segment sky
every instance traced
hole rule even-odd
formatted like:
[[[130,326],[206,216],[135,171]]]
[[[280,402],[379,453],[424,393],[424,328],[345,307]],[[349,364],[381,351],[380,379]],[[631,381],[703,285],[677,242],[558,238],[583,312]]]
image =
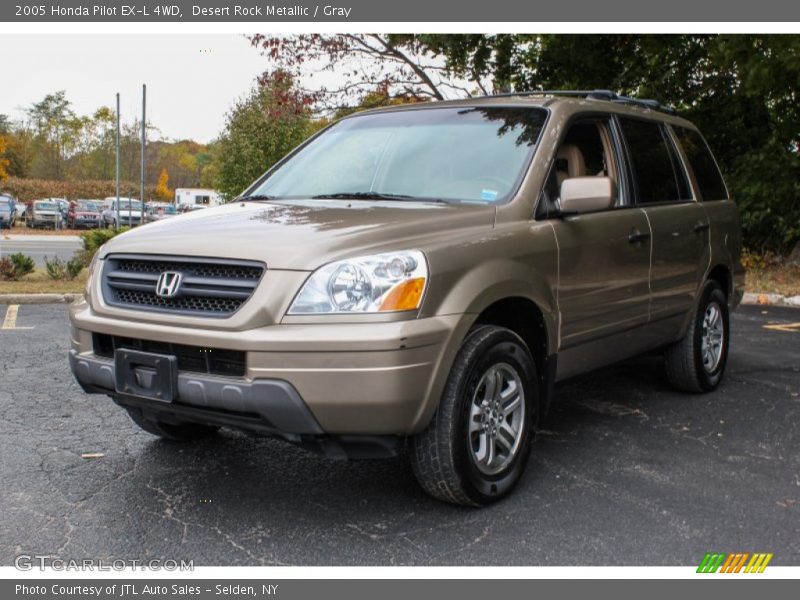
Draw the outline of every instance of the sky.
[[[26,107],[55,91],[65,90],[76,114],[90,114],[103,105],[114,108],[116,92],[121,94],[121,118],[129,122],[141,114],[141,85],[147,83],[147,120],[161,130],[161,137],[169,139],[193,139],[204,144],[215,138],[223,128],[225,114],[237,99],[247,94],[259,74],[268,68],[268,63],[243,35],[222,34],[84,35],[4,35],[0,35],[0,56],[4,57],[0,78],[0,114],[7,114],[13,119],[22,117]]]

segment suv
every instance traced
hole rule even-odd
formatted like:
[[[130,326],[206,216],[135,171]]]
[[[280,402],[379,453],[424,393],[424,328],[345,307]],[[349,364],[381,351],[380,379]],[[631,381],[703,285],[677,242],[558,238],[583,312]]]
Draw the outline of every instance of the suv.
[[[278,437],[343,459],[393,455],[408,439],[414,473],[424,489],[440,500],[482,506],[508,494],[523,472],[535,434],[548,411],[555,382],[646,352],[663,351],[668,377],[677,389],[695,393],[715,390],[724,374],[730,337],[729,314],[743,296],[739,217],[711,152],[696,127],[656,104],[598,92],[579,96],[522,94],[398,107],[360,113],[335,122],[280,161],[233,202],[117,236],[101,248],[93,263],[85,297],[71,306],[71,368],[85,391],[108,394],[146,431],[172,440],[194,440],[225,426]]]
[[[100,227],[101,221],[101,201],[93,199],[78,199],[69,203],[66,220],[69,228],[75,229],[80,228],[96,228]]]
[[[64,219],[64,206],[65,200],[58,198],[48,198],[46,199],[36,200],[31,203],[25,214],[26,226],[30,228],[50,228],[57,229],[63,225]]]
[[[14,227],[19,216],[17,210],[17,203],[15,198],[9,195],[0,193],[0,228],[6,227],[10,229]]]
[[[123,226],[129,226],[133,227],[141,224],[143,211],[142,203],[137,199],[122,197],[119,198],[119,207],[117,207],[117,197],[107,197],[103,202],[101,208],[101,223],[103,227],[107,228],[111,227],[116,228]]]

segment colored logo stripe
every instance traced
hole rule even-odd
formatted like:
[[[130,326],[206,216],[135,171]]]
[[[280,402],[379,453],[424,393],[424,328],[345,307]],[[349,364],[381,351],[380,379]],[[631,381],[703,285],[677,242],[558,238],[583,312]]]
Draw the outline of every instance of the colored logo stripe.
[[[764,552],[759,554],[754,554],[744,571],[746,573],[763,573],[773,556],[772,553],[765,554]]]
[[[763,573],[773,556],[772,553],[732,553],[728,554],[718,553],[706,553],[703,559],[697,569],[696,573],[737,573],[741,572],[748,573]]]

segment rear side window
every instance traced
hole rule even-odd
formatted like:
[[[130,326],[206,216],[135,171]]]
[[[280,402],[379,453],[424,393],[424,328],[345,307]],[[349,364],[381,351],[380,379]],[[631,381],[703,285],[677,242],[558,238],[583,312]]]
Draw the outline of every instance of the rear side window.
[[[632,173],[635,185],[637,202],[641,204],[668,202],[677,202],[690,199],[689,188],[685,173],[670,142],[666,137],[662,125],[656,122],[633,119],[621,118],[620,122],[629,152]]]
[[[728,194],[721,174],[710,150],[701,135],[696,131],[681,127],[674,127],[675,133],[688,161],[689,165],[694,173],[703,201],[728,199]]]

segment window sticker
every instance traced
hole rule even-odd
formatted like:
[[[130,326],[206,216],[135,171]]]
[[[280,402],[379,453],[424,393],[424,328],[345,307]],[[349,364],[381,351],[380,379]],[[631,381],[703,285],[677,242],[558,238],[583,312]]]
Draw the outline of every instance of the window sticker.
[[[495,190],[483,189],[480,196],[481,200],[492,201],[496,200],[498,196],[498,192]]]

